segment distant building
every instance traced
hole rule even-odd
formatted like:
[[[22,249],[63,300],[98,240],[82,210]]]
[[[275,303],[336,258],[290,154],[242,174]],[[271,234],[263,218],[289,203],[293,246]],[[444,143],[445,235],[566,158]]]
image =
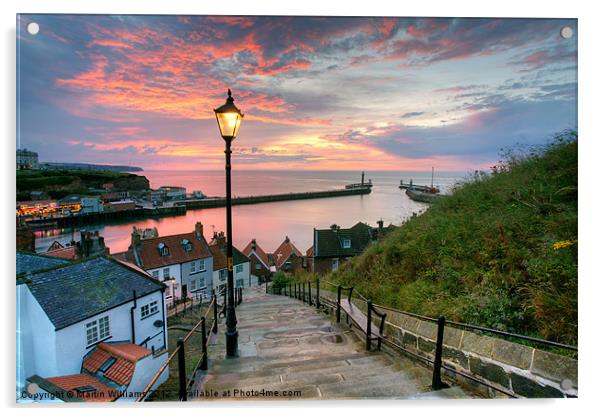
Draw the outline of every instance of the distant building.
[[[260,278],[261,281],[265,281],[267,277],[271,275],[270,266],[270,262],[269,258],[267,254],[259,245],[256,240],[257,239],[252,239],[242,251],[244,255],[250,259],[251,265],[251,274]]]
[[[122,191],[110,191],[106,192],[101,195],[101,199],[105,202],[111,202],[124,200],[130,197],[129,191],[124,190]]]
[[[127,251],[113,255],[117,258],[132,263],[146,271],[159,281],[164,281],[167,287],[165,296],[169,299],[190,297],[197,292],[205,297],[209,297],[211,293],[213,268],[213,261],[209,246],[203,235],[203,223],[197,222],[195,226],[195,231],[187,233],[146,239],[141,239],[140,235],[135,228],[131,235],[131,243]]]
[[[202,199],[206,198],[206,196],[202,191],[198,190],[192,192],[191,197],[194,199]]]
[[[182,200],[186,200],[186,188],[177,186],[161,186],[160,188],[155,190],[151,190],[150,194],[150,198],[151,202],[175,201]]]
[[[135,201],[131,200],[117,200],[119,201],[114,201],[105,203],[104,208],[104,210],[113,212],[134,210],[136,207]]]
[[[102,201],[99,197],[81,197],[81,213],[86,214],[99,213],[104,211],[104,205]]]
[[[137,267],[107,257],[96,257],[74,263],[63,259],[17,252],[17,387],[21,392],[27,381],[35,382],[45,391],[60,389],[67,392],[100,391],[107,389],[140,391],[167,360],[167,336],[164,294],[165,286]],[[168,378],[167,371],[160,378],[155,388]]]
[[[160,237],[158,231],[156,227],[141,229],[143,228],[138,228],[134,226],[132,229],[132,233],[137,233],[141,240]]]
[[[16,205],[16,212],[17,216],[26,216],[43,217],[50,216],[55,214],[58,208],[58,204],[56,200],[37,200],[33,201],[18,201]]]
[[[76,242],[74,241],[69,245],[65,247],[59,242],[55,240],[48,249],[45,254],[49,256],[71,260],[86,258],[101,255],[109,255],[109,248],[105,246],[104,239],[101,235],[100,237],[98,230],[92,233],[81,229],[80,234],[80,241]]]
[[[285,239],[277,249],[273,252],[273,260],[275,268],[279,271],[290,272],[301,270],[303,266],[303,255],[294,245],[286,235]]]
[[[378,228],[374,228],[367,224],[359,222],[352,227],[347,229],[340,228],[338,225],[334,224],[328,229],[314,229],[313,239],[314,243],[307,253],[307,264],[311,266],[311,271],[322,274],[338,270],[339,266],[350,258],[357,255],[361,254],[369,244],[381,238],[396,227],[392,225],[383,228],[383,222],[381,219],[378,223]]]
[[[218,293],[226,287],[228,274],[226,253],[227,249],[226,239],[223,232],[219,233],[214,233],[214,236],[209,246],[213,257],[213,289]],[[233,262],[234,282],[235,288],[244,287],[249,287],[258,285],[258,278],[250,274],[251,264],[250,259],[233,246]]]
[[[38,153],[25,149],[16,149],[16,168],[19,170],[34,169],[38,169],[39,164],[38,157]]]

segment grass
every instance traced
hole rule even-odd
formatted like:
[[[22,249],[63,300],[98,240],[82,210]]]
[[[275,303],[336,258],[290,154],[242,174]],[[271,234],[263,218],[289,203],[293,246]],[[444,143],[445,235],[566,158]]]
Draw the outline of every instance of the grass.
[[[192,310],[187,310],[185,314],[179,314],[177,317],[168,317],[168,350],[170,355],[174,352],[177,346],[177,342],[179,338],[184,338],[187,334],[200,320],[207,310],[206,306],[199,308],[195,306]],[[177,357],[174,357],[169,365],[169,378],[150,395],[147,401],[179,401],[178,366]],[[202,346],[202,337],[199,326],[198,331],[192,334],[186,342],[184,347],[185,351],[186,377],[188,382],[193,370],[199,361],[202,355],[201,344]],[[210,315],[207,325],[211,324],[212,320]]]
[[[577,132],[566,131],[559,134],[548,144],[538,148],[524,149],[516,148],[505,153],[501,162],[488,173],[478,172],[468,181],[457,186],[450,197],[436,202],[422,215],[412,218],[382,241],[369,247],[362,255],[352,259],[326,278],[334,282],[352,286],[378,303],[416,313],[432,316],[443,314],[450,319],[571,344],[577,344]]]

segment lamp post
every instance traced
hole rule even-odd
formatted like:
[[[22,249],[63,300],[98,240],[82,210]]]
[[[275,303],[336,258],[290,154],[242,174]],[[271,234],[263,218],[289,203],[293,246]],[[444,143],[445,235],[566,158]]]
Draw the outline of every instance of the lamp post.
[[[232,234],[231,169],[231,143],[237,136],[243,116],[241,112],[234,104],[230,89],[228,89],[228,97],[225,104],[214,110],[222,138],[224,139],[226,146],[225,152],[226,158],[225,171],[226,169],[226,206],[227,228],[227,268],[228,272],[227,287],[226,328],[226,357],[231,358],[237,356],[238,344],[238,333],[236,327],[237,322],[234,303],[234,285],[233,262]]]

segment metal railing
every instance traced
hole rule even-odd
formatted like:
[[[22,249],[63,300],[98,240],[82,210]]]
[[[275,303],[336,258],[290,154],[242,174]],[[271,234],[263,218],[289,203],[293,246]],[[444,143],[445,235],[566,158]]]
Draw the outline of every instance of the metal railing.
[[[208,351],[209,337],[211,333],[218,334],[218,321],[220,316],[217,299],[222,293],[217,294],[213,290],[212,300],[207,306],[206,312],[194,326],[189,330],[185,336],[178,339],[176,348],[171,352],[166,361],[159,369],[145,387],[139,396],[136,401],[140,402],[145,400],[160,377],[169,366],[172,361],[177,358],[178,386],[178,397],[180,401],[187,401],[188,396],[188,392],[195,382],[198,370],[205,371],[208,369]],[[185,357],[186,344],[190,339],[192,335],[199,332],[199,327],[201,335],[201,354],[198,361],[193,368],[189,377],[186,376],[186,355]],[[243,299],[242,292],[242,288],[235,289],[235,305],[240,305]],[[207,322],[210,312],[213,315],[211,325],[207,327]],[[222,292],[227,292],[225,287]]]
[[[316,279],[316,290],[315,305],[318,310],[325,303],[331,304],[336,310],[336,321],[340,324],[341,316],[341,303],[342,291],[348,291],[347,299],[350,304],[354,294],[359,299],[366,302],[367,317],[366,328],[366,350],[370,351],[373,339],[372,334],[372,313],[381,319],[379,327],[378,346],[380,350],[381,342],[408,355],[413,358],[433,367],[432,381],[431,386],[434,391],[448,386],[442,381],[441,374],[443,369],[513,398],[518,398],[513,392],[490,383],[443,363],[443,342],[445,326],[448,325],[473,331],[479,331],[522,340],[572,351],[578,351],[578,347],[547,340],[459,322],[446,320],[443,315],[435,318],[404,311],[374,303],[352,287],[345,287],[326,281],[322,281],[336,289],[336,303],[332,303],[328,298],[320,299],[320,280]],[[376,308],[393,312],[436,323],[437,327],[437,333],[435,345],[434,359],[416,353],[394,342],[384,335],[384,329],[386,313],[379,312]],[[301,284],[295,282],[284,286],[284,294],[290,297],[305,301],[305,283]],[[276,289],[272,287],[272,294],[282,295],[282,287]],[[396,325],[389,323],[393,328],[404,329]],[[310,290],[309,297],[311,301],[311,284],[309,284]],[[266,283],[266,293],[268,292]]]

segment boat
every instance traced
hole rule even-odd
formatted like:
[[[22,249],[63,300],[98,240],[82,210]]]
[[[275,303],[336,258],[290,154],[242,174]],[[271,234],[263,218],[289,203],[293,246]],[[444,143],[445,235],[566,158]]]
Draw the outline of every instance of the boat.
[[[446,196],[436,193],[409,188],[406,188],[406,195],[411,199],[415,201],[427,203],[431,203]]]

